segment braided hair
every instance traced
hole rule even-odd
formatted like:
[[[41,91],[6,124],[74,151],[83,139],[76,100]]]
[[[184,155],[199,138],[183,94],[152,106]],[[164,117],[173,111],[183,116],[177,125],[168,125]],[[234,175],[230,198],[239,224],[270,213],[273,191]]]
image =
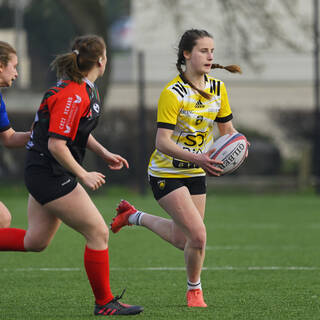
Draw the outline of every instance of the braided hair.
[[[176,66],[180,74],[181,79],[186,83],[190,85],[190,87],[197,91],[202,96],[207,99],[211,99],[211,95],[202,90],[198,88],[186,77],[184,72],[181,66],[186,64],[185,58],[183,52],[186,51],[191,52],[196,43],[198,39],[206,37],[213,38],[211,34],[204,30],[191,29],[186,31],[185,31],[181,38],[178,46],[178,50]],[[241,68],[237,65],[231,65],[225,66],[218,64],[212,64],[211,69],[219,68],[224,69],[232,73],[242,73]]]

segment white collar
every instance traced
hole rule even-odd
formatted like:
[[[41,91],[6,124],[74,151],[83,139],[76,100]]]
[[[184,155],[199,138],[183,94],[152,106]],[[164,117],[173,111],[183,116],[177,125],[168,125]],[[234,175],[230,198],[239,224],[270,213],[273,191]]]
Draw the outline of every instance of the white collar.
[[[92,88],[94,88],[94,83],[92,83],[89,79],[85,78],[83,80]]]

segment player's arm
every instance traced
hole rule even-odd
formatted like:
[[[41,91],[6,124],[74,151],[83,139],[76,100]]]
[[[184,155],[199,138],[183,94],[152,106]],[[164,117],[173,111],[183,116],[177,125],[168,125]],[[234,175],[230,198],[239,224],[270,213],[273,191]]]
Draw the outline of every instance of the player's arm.
[[[215,165],[221,163],[221,161],[217,161],[210,158],[210,154],[214,152],[214,149],[209,152],[196,154],[183,149],[174,142],[171,138],[173,131],[169,129],[163,128],[158,128],[156,138],[156,147],[159,151],[172,157],[194,163],[198,165],[211,175],[219,176],[222,169],[216,167]]]
[[[233,126],[231,119],[230,121],[224,122],[217,122],[218,129],[220,134],[220,136],[222,136],[226,134],[232,134],[237,132],[237,131]]]
[[[66,144],[67,141],[65,140],[52,137],[49,137],[48,142],[48,148],[53,157],[66,169],[72,173],[79,178],[79,180],[91,189],[94,190],[98,189],[101,185],[105,183],[105,177],[102,173],[96,172],[87,172],[74,158]]]
[[[25,146],[28,141],[30,137],[31,132],[30,131],[26,132],[17,132],[12,128],[10,128],[2,132],[0,132],[0,138],[1,142],[5,147],[12,148],[22,147]]]
[[[114,170],[118,170],[124,167],[129,168],[129,165],[126,159],[117,154],[115,154],[109,151],[103,146],[90,134],[88,140],[87,144],[87,148],[89,149],[100,157],[105,161],[107,162],[110,169]]]

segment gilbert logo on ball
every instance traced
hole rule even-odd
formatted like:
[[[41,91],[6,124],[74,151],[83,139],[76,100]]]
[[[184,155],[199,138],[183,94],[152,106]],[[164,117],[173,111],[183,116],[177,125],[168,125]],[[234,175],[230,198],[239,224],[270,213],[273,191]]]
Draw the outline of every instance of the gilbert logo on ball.
[[[236,170],[243,162],[245,160],[248,149],[248,145],[246,137],[240,133],[236,133],[232,134],[227,134],[218,138],[214,143],[213,146],[216,150],[211,156],[212,159],[218,160],[224,163],[216,166],[223,169],[222,175],[228,174]]]

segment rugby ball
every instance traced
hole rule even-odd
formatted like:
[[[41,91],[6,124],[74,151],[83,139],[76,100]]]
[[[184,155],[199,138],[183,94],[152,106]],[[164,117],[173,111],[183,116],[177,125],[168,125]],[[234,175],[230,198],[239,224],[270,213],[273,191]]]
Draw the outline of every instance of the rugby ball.
[[[243,134],[239,133],[235,133],[231,134],[227,134],[218,138],[214,143],[212,147],[216,149],[210,157],[213,159],[218,160],[224,163],[216,166],[223,169],[222,175],[228,174],[236,170],[242,164],[246,157],[248,150],[248,143],[246,138]]]

